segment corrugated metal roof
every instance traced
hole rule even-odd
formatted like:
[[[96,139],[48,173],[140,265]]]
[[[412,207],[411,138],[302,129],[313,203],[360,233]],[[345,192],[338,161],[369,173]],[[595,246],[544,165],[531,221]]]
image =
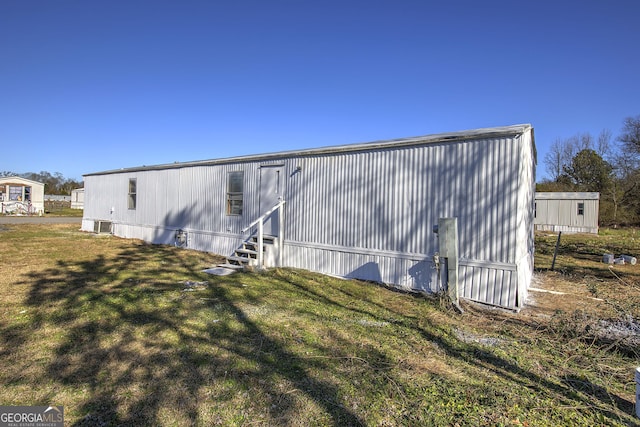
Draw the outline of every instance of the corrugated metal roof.
[[[535,192],[535,200],[599,200],[600,193],[596,192]]]
[[[519,124],[510,126],[486,128],[413,137],[336,146],[330,146],[310,149],[286,151],[226,158],[164,164],[149,166],[132,167],[85,174],[87,176],[113,174],[149,170],[174,169],[187,167],[255,161],[267,161],[291,157],[310,156],[322,154],[363,151],[367,151],[385,148],[417,145],[433,143],[452,142],[474,138],[502,137],[521,134],[533,127],[529,124]]]

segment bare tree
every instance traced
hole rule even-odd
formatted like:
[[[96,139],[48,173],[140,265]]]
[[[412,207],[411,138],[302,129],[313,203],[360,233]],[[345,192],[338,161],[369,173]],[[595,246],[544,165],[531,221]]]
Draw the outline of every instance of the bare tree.
[[[640,116],[624,118],[621,134],[613,140],[611,130],[603,129],[595,139],[590,133],[578,133],[568,138],[555,140],[544,158],[544,162],[549,179],[538,184],[538,191],[599,191],[601,195],[601,203],[600,220],[609,224],[640,224]]]
[[[631,222],[639,223],[640,219],[640,115],[635,117],[628,117],[624,119],[621,133],[616,140],[621,144],[615,160],[617,176],[624,192],[623,194],[622,203],[631,214]]]
[[[624,119],[622,132],[618,139],[622,144],[623,149],[635,154],[640,155],[640,115],[635,117],[628,117]]]
[[[612,132],[608,129],[603,129],[598,136],[596,144],[594,148],[597,153],[604,159],[608,159],[612,158],[614,154],[612,151],[613,148],[611,142],[612,136]]]
[[[543,159],[549,178],[553,181],[558,181],[564,173],[565,168],[569,166],[577,153],[584,150],[593,148],[593,137],[588,133],[578,134],[565,139],[556,139]]]
[[[562,140],[556,139],[550,147],[549,151],[545,154],[544,161],[545,167],[551,181],[556,181],[563,172],[563,167],[567,164],[564,157],[563,153],[562,144]]]
[[[591,134],[587,132],[588,133],[577,134],[574,138],[578,141],[575,145],[577,146],[576,154],[581,151],[593,149],[594,143],[594,139]]]
[[[48,194],[69,195],[73,189],[79,188],[83,187],[83,183],[72,179],[67,179],[59,172],[51,173],[47,171],[42,171],[39,173],[30,172],[24,173],[15,173],[8,171],[0,171],[0,176],[17,176],[39,182],[45,184],[45,193]]]

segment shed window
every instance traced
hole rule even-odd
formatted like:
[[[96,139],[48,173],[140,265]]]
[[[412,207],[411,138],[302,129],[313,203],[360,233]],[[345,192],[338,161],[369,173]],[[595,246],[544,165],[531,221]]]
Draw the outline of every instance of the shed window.
[[[243,203],[243,180],[244,172],[240,171],[235,172],[231,172],[228,174],[227,187],[227,215],[242,215]]]
[[[128,194],[128,209],[132,210],[136,210],[137,198],[137,183],[135,178],[131,178],[133,179],[129,179]]]
[[[577,204],[577,214],[580,215],[584,215],[584,202],[583,204],[582,202]]]

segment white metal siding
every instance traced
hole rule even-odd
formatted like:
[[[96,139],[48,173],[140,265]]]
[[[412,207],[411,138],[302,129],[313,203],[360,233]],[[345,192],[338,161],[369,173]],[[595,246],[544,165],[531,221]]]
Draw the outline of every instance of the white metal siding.
[[[295,154],[291,153],[276,159],[283,171],[285,208],[285,230],[284,265],[341,276],[376,281],[416,290],[438,291],[439,285],[432,263],[432,255],[438,251],[437,238],[432,229],[440,217],[458,217],[461,290],[462,297],[507,307],[523,305],[516,295],[527,291],[529,270],[532,266],[531,215],[535,160],[530,128],[519,136],[475,137],[461,140],[398,146],[388,144],[372,149]],[[248,159],[236,162],[115,172],[85,176],[85,214],[83,230],[93,230],[93,220],[113,220],[115,234],[160,243],[172,243],[176,228],[188,232],[188,247],[229,256],[245,237],[240,230],[260,215],[258,208],[260,166],[274,161]],[[226,183],[228,171],[244,171],[244,199],[242,216],[226,216]],[[128,178],[137,178],[137,210],[127,210]]]
[[[71,195],[71,208],[74,209],[83,209],[84,203],[84,188],[79,188],[81,189],[76,189],[72,190]]]
[[[427,291],[437,290],[438,285],[432,269],[431,256],[438,251],[437,237],[431,230],[440,217],[458,217],[461,277],[468,278],[461,293],[463,297],[499,305],[514,307],[522,304],[526,295],[516,302],[518,262],[526,271],[532,269],[532,258],[531,213],[533,194],[533,159],[531,142],[527,141],[524,148],[509,138],[457,142],[409,148],[381,150],[347,155],[336,154],[291,160],[291,165],[300,164],[303,170],[292,176],[287,194],[286,239],[289,249],[285,254],[285,264],[336,275],[384,282]],[[485,262],[467,268],[467,264],[475,261]],[[523,231],[517,233],[518,223]],[[525,271],[523,279],[531,275]],[[517,235],[525,237],[518,242]],[[499,270],[491,264],[501,265]]]
[[[524,305],[528,296],[528,288],[533,276],[534,262],[534,230],[533,226],[534,220],[535,182],[536,153],[533,138],[533,131],[529,130],[521,135],[519,163],[518,198],[516,237],[517,246],[516,261],[516,269],[518,289],[517,299],[514,304],[519,307]]]
[[[291,176],[287,192],[287,240],[320,244],[411,253],[431,254],[436,251],[437,237],[432,231],[432,226],[438,222],[438,217],[459,217],[461,257],[515,263],[515,238],[508,238],[515,231],[518,187],[518,146],[508,139],[461,142],[406,149],[395,149],[346,155],[328,155],[305,159],[294,159],[288,162],[292,166],[298,162],[302,167],[302,171]]]
[[[534,221],[536,230],[547,231],[573,233],[598,233],[599,199],[599,193],[563,193],[544,192],[536,194],[535,205],[536,203],[536,215]],[[579,203],[584,204],[584,211],[583,215],[578,215],[578,207]]]

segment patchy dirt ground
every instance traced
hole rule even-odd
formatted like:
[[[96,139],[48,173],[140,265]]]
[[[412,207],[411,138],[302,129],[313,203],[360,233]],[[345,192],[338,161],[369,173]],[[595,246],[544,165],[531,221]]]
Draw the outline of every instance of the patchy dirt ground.
[[[548,272],[546,273],[536,273],[529,291],[526,308],[522,310],[521,314],[532,316],[550,316],[559,312],[571,312],[576,310],[599,311],[606,310],[606,304],[604,299],[596,297],[590,290],[589,280],[570,280],[557,273]]]
[[[571,331],[572,335],[584,337],[615,348],[631,356],[637,356],[640,348],[640,284],[636,276],[640,270],[640,265],[610,266],[604,264],[593,267],[601,271],[596,275],[585,273],[567,273],[546,271],[536,273],[529,294],[527,305],[518,315],[543,324],[555,323]]]
[[[527,307],[523,310],[523,314],[538,316],[545,315],[552,315],[559,312],[570,312],[578,310],[589,312],[605,317],[613,316],[626,309],[635,312],[640,301],[640,287],[636,278],[628,276],[614,267],[610,267],[610,279],[587,274],[564,274],[557,272],[537,272],[534,277],[527,302]],[[628,266],[627,271],[632,268],[640,271],[640,266]]]
[[[619,256],[625,254],[640,257],[640,233],[634,229],[628,230],[601,230],[601,235],[563,235],[558,249],[554,272],[551,268],[557,236],[540,234],[536,236],[536,253],[535,257],[536,271],[529,295],[528,306],[523,312],[532,315],[551,315],[559,312],[570,313],[577,310],[605,317],[617,317],[623,313],[631,314],[637,319],[640,314],[640,264],[628,264],[620,265],[603,263],[603,254],[610,253]]]

